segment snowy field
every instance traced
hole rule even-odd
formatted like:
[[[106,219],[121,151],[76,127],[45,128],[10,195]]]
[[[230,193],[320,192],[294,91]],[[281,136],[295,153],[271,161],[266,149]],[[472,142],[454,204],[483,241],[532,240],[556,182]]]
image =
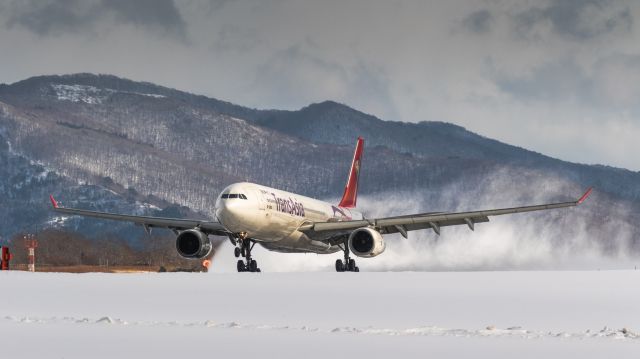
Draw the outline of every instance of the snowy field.
[[[249,273],[77,274],[0,272],[2,295],[0,302],[0,338],[2,358],[135,358],[226,357],[301,358],[389,357],[528,358],[555,357],[595,358],[638,358],[640,351],[640,271],[620,271],[457,272],[337,273]]]

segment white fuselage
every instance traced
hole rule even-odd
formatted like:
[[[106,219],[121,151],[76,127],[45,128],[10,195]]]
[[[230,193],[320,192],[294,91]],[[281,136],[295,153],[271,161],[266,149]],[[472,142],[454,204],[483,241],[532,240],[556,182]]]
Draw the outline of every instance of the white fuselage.
[[[233,184],[224,189],[217,199],[215,213],[218,220],[227,230],[238,234],[242,233],[261,244],[265,248],[275,251],[288,252],[332,253],[341,249],[337,246],[309,238],[306,234],[298,230],[302,225],[315,222],[358,220],[363,219],[362,214],[352,209],[335,206],[331,204],[311,198],[247,182]]]

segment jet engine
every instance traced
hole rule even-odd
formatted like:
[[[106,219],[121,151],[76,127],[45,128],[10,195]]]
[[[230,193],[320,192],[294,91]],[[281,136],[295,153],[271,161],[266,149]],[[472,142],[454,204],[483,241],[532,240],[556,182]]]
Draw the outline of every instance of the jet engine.
[[[352,253],[360,257],[374,257],[384,252],[386,245],[380,233],[373,228],[365,227],[357,229],[350,234],[348,241],[349,248]]]
[[[189,229],[179,233],[176,239],[176,247],[179,254],[184,258],[199,259],[206,257],[212,251],[212,245],[208,235],[197,229]]]

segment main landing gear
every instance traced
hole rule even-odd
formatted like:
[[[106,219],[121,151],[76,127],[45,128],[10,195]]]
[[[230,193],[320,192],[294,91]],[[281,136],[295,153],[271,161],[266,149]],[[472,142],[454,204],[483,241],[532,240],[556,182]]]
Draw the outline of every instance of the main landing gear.
[[[344,271],[353,272],[359,272],[359,267],[357,267],[354,259],[350,258],[349,253],[349,248],[346,242],[343,244],[344,258],[344,263],[341,259],[337,259],[335,265],[337,272],[346,272]]]
[[[237,260],[237,272],[261,272],[260,268],[258,268],[257,261],[251,258],[251,251],[256,242],[244,237],[238,237],[237,245],[234,249],[234,254],[237,258],[241,256],[245,258],[245,260]]]

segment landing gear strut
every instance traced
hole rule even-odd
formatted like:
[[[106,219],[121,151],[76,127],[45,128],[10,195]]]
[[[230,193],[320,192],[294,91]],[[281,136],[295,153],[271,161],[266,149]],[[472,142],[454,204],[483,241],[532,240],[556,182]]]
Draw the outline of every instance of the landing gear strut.
[[[248,238],[244,238],[240,237],[237,242],[238,246],[234,250],[234,254],[236,258],[241,256],[245,258],[245,260],[237,260],[237,272],[261,272],[260,268],[258,268],[257,261],[251,258],[251,251],[254,245],[255,245],[255,241],[253,241]]]
[[[347,271],[354,272],[359,272],[359,267],[357,267],[354,259],[350,258],[349,253],[349,248],[346,242],[343,245],[344,259],[344,263],[341,259],[337,259],[335,265],[337,272],[343,272]]]

